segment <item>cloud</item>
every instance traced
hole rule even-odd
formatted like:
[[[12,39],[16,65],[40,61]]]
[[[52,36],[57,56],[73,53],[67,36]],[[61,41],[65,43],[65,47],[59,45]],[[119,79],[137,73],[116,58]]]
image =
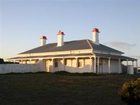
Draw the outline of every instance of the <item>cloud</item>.
[[[140,59],[140,56],[131,56],[138,59]]]
[[[114,42],[110,42],[104,43],[109,45],[113,47],[115,47],[121,49],[130,49],[136,46],[136,44],[133,44],[125,42],[121,42],[117,41],[119,42],[116,41]]]

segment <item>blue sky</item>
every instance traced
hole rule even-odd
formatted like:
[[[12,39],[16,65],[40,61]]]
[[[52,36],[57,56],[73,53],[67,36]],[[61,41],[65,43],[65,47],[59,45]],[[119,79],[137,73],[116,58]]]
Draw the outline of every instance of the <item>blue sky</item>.
[[[126,53],[126,55],[140,57],[140,17],[140,0],[0,0],[0,57],[5,58],[12,57],[21,52],[36,47],[40,45],[39,41],[40,35],[45,35],[49,38],[47,43],[56,42],[56,33],[60,30],[64,31],[65,35],[65,41],[73,40],[86,39],[91,39],[92,37],[91,31],[93,27],[99,28],[100,32],[100,43],[105,44],[112,47],[122,51]]]

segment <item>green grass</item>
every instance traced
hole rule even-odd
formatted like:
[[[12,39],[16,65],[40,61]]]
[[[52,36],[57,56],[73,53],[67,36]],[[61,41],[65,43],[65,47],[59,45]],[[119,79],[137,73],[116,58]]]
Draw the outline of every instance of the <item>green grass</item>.
[[[126,75],[94,75],[88,74],[84,75],[74,74],[63,74],[63,75],[58,73],[54,74],[46,73],[28,73],[24,74],[10,74],[0,75],[0,105],[125,105],[127,104],[123,103],[118,95],[118,90],[122,83],[127,80],[133,79],[139,77],[139,75],[132,75],[134,76]]]

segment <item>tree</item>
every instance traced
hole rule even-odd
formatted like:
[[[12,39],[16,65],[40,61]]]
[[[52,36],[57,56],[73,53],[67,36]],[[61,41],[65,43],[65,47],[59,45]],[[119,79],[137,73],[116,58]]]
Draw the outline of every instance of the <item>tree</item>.
[[[4,64],[4,61],[1,57],[0,60],[0,64]]]

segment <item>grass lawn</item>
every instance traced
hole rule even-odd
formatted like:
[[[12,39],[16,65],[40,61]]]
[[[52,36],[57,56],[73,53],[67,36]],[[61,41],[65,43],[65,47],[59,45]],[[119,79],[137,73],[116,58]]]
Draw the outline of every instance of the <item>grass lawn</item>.
[[[29,73],[27,74],[10,74],[0,75],[0,105],[125,105],[127,104],[123,103],[118,95],[118,90],[121,84],[125,81],[134,78],[140,77],[140,75],[132,75],[134,76],[126,75],[85,75],[87,76],[81,75],[65,75],[67,74],[62,75],[58,74],[42,73]]]

